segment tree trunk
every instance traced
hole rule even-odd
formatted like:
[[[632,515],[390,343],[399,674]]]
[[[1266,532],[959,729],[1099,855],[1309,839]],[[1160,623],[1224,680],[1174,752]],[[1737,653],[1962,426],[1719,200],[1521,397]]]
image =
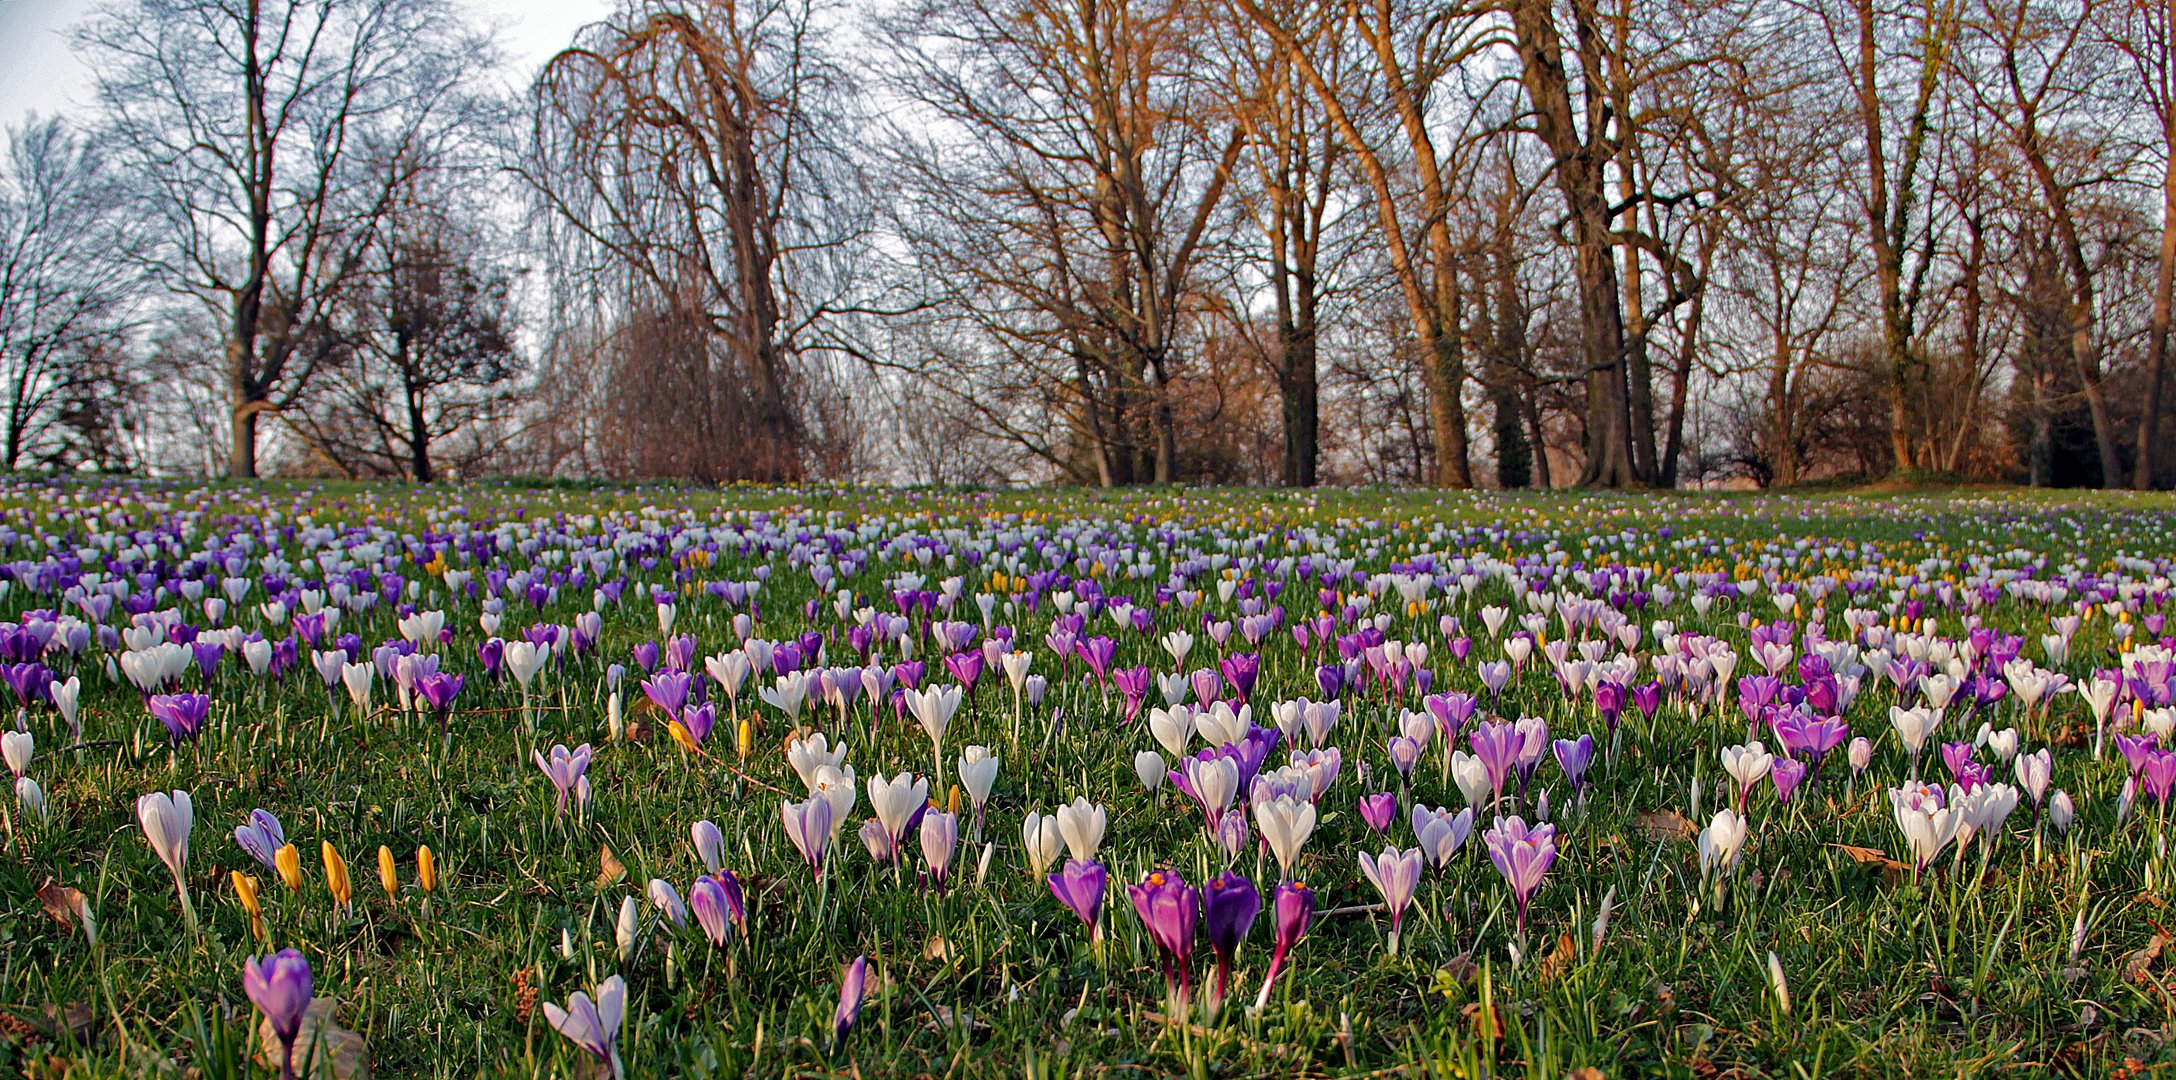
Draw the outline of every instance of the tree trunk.
[[[1584,486],[1636,489],[1643,486],[1632,460],[1622,314],[1602,165],[1607,154],[1586,141],[1604,139],[1603,132],[1588,132],[1583,140],[1577,127],[1568,78],[1561,60],[1562,45],[1550,0],[1518,0],[1511,7],[1523,82],[1532,110],[1536,134],[1552,154],[1554,175],[1572,221],[1576,280],[1580,298],[1582,353],[1586,369],[1587,390],[1586,461],[1580,482]]]
[[[228,476],[235,479],[253,479],[258,475],[257,454],[257,425],[261,403],[242,396],[242,391],[237,388],[231,420]]]
[[[2176,299],[2176,103],[2164,107],[2164,147],[2167,153],[2163,181],[2163,226],[2157,258],[2154,300],[2144,402],[2139,420],[2132,486],[2143,491],[2155,486],[2158,461],[2159,419],[2170,344],[2172,299]]]

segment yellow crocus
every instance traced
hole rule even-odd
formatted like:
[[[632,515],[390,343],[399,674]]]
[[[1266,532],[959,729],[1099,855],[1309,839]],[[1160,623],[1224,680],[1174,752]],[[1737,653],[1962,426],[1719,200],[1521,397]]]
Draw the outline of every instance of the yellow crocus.
[[[429,846],[419,846],[416,853],[417,875],[417,882],[420,889],[427,894],[434,892],[437,881],[434,856]]]
[[[259,898],[259,886],[256,879],[239,871],[231,871],[230,880],[239,900],[250,918],[253,934],[261,937],[264,933],[264,926]]]
[[[378,866],[381,886],[389,899],[396,897],[399,887],[396,864],[393,854],[388,846],[382,844],[378,850]]]
[[[299,890],[302,883],[298,849],[290,842],[275,853],[275,866],[280,875],[282,881],[290,891]]]
[[[352,906],[352,887],[347,866],[337,850],[327,841],[321,841],[321,854],[324,864],[327,883],[338,905],[344,909]]]

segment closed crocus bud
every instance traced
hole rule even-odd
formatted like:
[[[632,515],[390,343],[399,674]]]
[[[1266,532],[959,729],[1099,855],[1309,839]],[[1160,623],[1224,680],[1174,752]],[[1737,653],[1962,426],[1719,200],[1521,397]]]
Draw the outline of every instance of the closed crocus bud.
[[[417,885],[427,895],[434,892],[437,882],[434,857],[431,849],[426,846],[419,846],[416,853],[417,875]]]
[[[352,885],[344,859],[328,841],[321,841],[321,856],[323,860],[327,884],[338,906],[343,909],[351,908],[352,901]]]
[[[1223,850],[1228,860],[1236,860],[1243,855],[1251,839],[1251,833],[1243,814],[1227,813],[1219,822],[1216,834],[1219,845]]]
[[[2057,790],[2049,801],[2049,820],[2059,832],[2066,832],[2074,820],[2076,811],[2072,800],[2065,790]]]
[[[378,850],[378,867],[381,886],[389,900],[397,896],[399,885],[396,862],[390,847],[382,844]]]
[[[973,745],[967,747],[958,761],[958,773],[978,813],[989,798],[999,771],[999,758],[983,746]]]
[[[230,880],[241,904],[254,921],[261,914],[257,879],[238,871],[230,871]]]
[[[290,891],[299,890],[302,884],[302,879],[298,849],[291,843],[280,848],[275,854],[274,863],[283,883]]]
[[[626,963],[632,960],[639,942],[640,908],[632,896],[624,897],[615,924],[615,942],[621,963]]]
[[[15,780],[15,792],[19,802],[42,822],[50,822],[50,807],[45,793],[34,778],[23,776]]]
[[[1167,766],[1164,758],[1154,750],[1142,750],[1135,756],[1134,765],[1138,777],[1148,791],[1157,791],[1166,778]]]
[[[1862,736],[1853,739],[1848,748],[1848,760],[1854,775],[1863,772],[1870,764],[1873,750],[1870,740]]]

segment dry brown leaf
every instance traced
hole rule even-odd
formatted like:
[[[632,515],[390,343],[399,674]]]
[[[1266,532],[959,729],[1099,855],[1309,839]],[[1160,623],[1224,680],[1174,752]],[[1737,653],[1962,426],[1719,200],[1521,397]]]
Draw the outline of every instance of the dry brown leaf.
[[[1833,842],[1830,847],[1843,852],[1860,864],[1876,866],[1882,869],[1885,879],[1893,883],[1910,869],[1907,865],[1889,857],[1886,853],[1875,849]]]
[[[85,1046],[90,1040],[90,1036],[96,1024],[97,1016],[89,1002],[74,1002],[64,1009],[52,1003],[42,1005],[43,1027],[49,1035],[58,1040],[65,1030],[76,1044]]]
[[[2133,982],[2144,983],[2148,981],[2151,964],[2172,944],[2176,944],[2176,939],[2167,932],[2158,929],[2145,946],[2130,955],[2126,961],[2124,970],[2126,979]]]
[[[1441,969],[1454,981],[1462,983],[1472,980],[1478,969],[1472,959],[1470,950],[1454,957],[1443,965]]]
[[[1479,1002],[1471,1002],[1462,1007],[1461,1012],[1477,1038],[1494,1040],[1501,1038],[1503,1029],[1498,1015],[1492,1010],[1484,1011]]]
[[[1633,822],[1649,840],[1658,841],[1693,838],[1697,832],[1692,822],[1674,809],[1660,811],[1644,811],[1634,815]]]
[[[1566,1080],[1607,1080],[1605,1074],[1597,1068],[1590,1066],[1575,1069],[1568,1073]]]
[[[600,872],[596,879],[596,887],[600,889],[610,887],[624,878],[627,872],[625,867],[615,856],[607,845],[600,850]]]
[[[338,1003],[333,997],[318,997],[310,1003],[296,1040],[292,1060],[297,1076],[315,1080],[368,1080],[371,1072],[369,1051],[362,1036],[340,1027],[332,1018]],[[286,1049],[268,1020],[261,1018],[258,1027],[259,1060],[271,1069],[278,1070]]]
[[[55,879],[48,877],[36,892],[45,914],[64,925],[74,926],[80,918],[86,902],[82,893],[74,888],[59,885]]]
[[[1565,968],[1577,959],[1577,949],[1570,934],[1561,934],[1553,951],[1542,959],[1538,973],[1539,980],[1544,983],[1549,982]]]

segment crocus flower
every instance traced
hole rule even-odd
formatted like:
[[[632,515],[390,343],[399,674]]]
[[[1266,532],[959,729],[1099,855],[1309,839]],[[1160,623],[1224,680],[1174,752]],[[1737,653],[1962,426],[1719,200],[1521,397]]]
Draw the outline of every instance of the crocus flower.
[[[1397,815],[1397,801],[1394,793],[1385,791],[1363,797],[1359,803],[1359,811],[1364,822],[1377,833],[1386,833]]]
[[[1048,875],[1048,883],[1052,893],[1090,927],[1092,940],[1101,940],[1099,920],[1100,912],[1107,888],[1108,874],[1102,863],[1068,860],[1061,871]]]
[[[1022,836],[1022,851],[1031,872],[1037,874],[1044,873],[1057,856],[1063,844],[1063,839],[1054,816],[1031,812],[1023,819]]]
[[[825,854],[832,834],[833,808],[828,798],[818,795],[801,802],[783,802],[782,816],[786,835],[819,877],[821,873]]]
[[[210,699],[207,695],[183,693],[168,695],[154,695],[147,699],[147,706],[152,715],[164,724],[173,743],[177,744],[195,739],[200,732],[208,716]]]
[[[911,689],[903,691],[908,710],[931,740],[935,766],[932,776],[941,779],[943,737],[962,702],[962,688],[956,685],[921,690]]]
[[[170,793],[155,792],[140,797],[137,804],[139,822],[151,847],[173,875],[182,906],[185,926],[193,933],[196,928],[196,916],[188,892],[185,873],[189,836],[193,823],[193,806],[188,791],[175,790]]]
[[[1473,757],[1479,761],[1486,774],[1493,801],[1500,801],[1506,781],[1520,754],[1523,744],[1523,737],[1511,722],[1486,722],[1477,726],[1469,738],[1474,751]]]
[[[234,838],[239,845],[269,871],[276,872],[275,855],[286,843],[282,826],[278,818],[270,811],[260,808],[252,810],[247,823],[234,829]]]
[[[956,763],[961,782],[968,793],[973,811],[974,835],[979,839],[983,812],[998,776],[1000,764],[999,758],[982,745],[968,746]]]
[[[1107,828],[1108,815],[1104,806],[1089,803],[1084,797],[1076,797],[1071,804],[1059,807],[1054,816],[1060,834],[1072,860],[1089,863],[1094,860]]]
[[[958,819],[956,814],[931,809],[922,816],[919,829],[920,842],[933,884],[941,891],[946,885],[958,842]]]
[[[1555,826],[1541,823],[1530,829],[1520,817],[1497,818],[1494,827],[1484,834],[1492,861],[1513,891],[1517,907],[1517,925],[1519,933],[1523,935],[1525,917],[1532,896],[1537,892],[1558,854],[1555,842]]]
[[[0,734],[0,759],[3,759],[12,776],[19,778],[24,777],[34,756],[34,736],[28,731],[9,731]]]
[[[1315,898],[1311,889],[1299,882],[1288,881],[1279,884],[1273,895],[1272,903],[1276,939],[1272,958],[1254,1007],[1257,1011],[1265,1007],[1276,979],[1283,969],[1292,948],[1304,934],[1311,923]]]
[[[1807,774],[1809,768],[1802,762],[1788,757],[1774,762],[1769,773],[1777,794],[1779,805],[1788,805],[1794,791]]]
[[[1281,794],[1264,801],[1255,803],[1253,808],[1256,823],[1264,840],[1278,860],[1282,875],[1288,878],[1301,849],[1316,827],[1318,816],[1316,805],[1310,800],[1296,800],[1287,795]]]
[[[691,825],[691,839],[708,873],[717,874],[722,864],[724,841],[722,832],[714,822],[702,820]]]
[[[564,1009],[551,1002],[544,1003],[546,1018],[551,1027],[609,1069],[614,1080],[619,1080],[624,1072],[616,1051],[616,1043],[624,1019],[626,990],[624,978],[615,974],[598,985],[595,1002],[584,992],[574,992]]]
[[[1190,955],[1199,913],[1199,893],[1175,871],[1157,870],[1147,875],[1142,882],[1128,887],[1131,900],[1143,927],[1159,950],[1167,982],[1167,992],[1183,1001],[1191,986]]]
[[[562,744],[554,745],[548,759],[540,749],[532,751],[535,762],[556,788],[556,813],[564,814],[567,808],[569,796],[583,779],[593,754],[591,746],[585,743],[571,752]]]
[[[834,1051],[843,1044],[845,1038],[858,1017],[866,992],[868,962],[866,956],[857,956],[855,960],[845,965],[842,970],[839,998],[834,1014]]]
[[[704,876],[698,878],[689,889],[687,904],[699,926],[713,945],[722,946],[726,943],[732,923],[730,907],[724,890],[714,877]]]
[[[1592,734],[1583,734],[1577,740],[1557,739],[1552,744],[1554,755],[1575,793],[1583,791],[1595,748],[1595,742]]]
[[[915,817],[927,805],[931,782],[926,778],[918,778],[903,770],[889,780],[881,773],[875,773],[867,783],[867,793],[872,809],[888,834],[895,849],[904,843],[907,831],[915,822]]]
[[[1362,850],[1357,856],[1363,874],[1379,891],[1393,919],[1388,951],[1394,956],[1397,952],[1403,913],[1415,893],[1424,864],[1423,854],[1418,847],[1401,851],[1392,846],[1385,848],[1379,857]]]
[[[243,976],[245,995],[260,1009],[276,1035],[282,1051],[281,1074],[284,1080],[292,1080],[294,1046],[313,998],[313,975],[307,959],[297,950],[290,948],[265,958],[252,956],[245,961]]]
[[[1201,890],[1202,920],[1216,959],[1217,971],[1211,1002],[1212,1011],[1224,999],[1228,989],[1231,969],[1238,947],[1246,936],[1261,908],[1261,897],[1255,886],[1245,878],[1233,872],[1227,871],[1206,884]]]

